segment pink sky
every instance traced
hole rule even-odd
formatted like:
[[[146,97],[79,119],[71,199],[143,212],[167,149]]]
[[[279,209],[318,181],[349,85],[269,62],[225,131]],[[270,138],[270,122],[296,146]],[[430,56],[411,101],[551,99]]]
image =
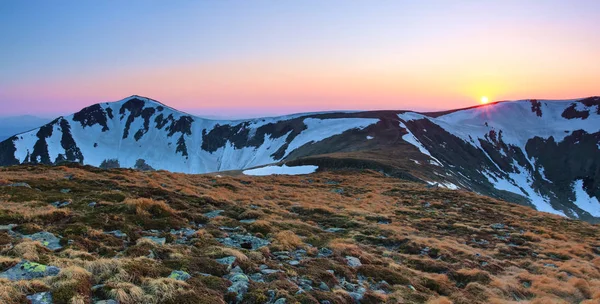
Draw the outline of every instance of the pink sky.
[[[74,2],[67,6],[40,3],[36,5],[12,4],[0,10],[0,34],[6,37],[0,46],[0,116],[23,114],[50,115],[71,113],[94,103],[118,100],[134,94],[150,97],[176,108],[200,114],[238,117],[329,110],[363,110],[386,109],[441,110],[475,105],[485,95],[492,101],[535,98],[542,99],[563,99],[600,95],[600,25],[597,18],[600,8],[598,1],[514,1],[488,2],[423,0],[412,4],[394,1],[371,4],[336,1],[297,5],[286,3],[239,4],[235,9],[223,4],[189,3],[181,6],[147,5],[133,1],[120,6]]]

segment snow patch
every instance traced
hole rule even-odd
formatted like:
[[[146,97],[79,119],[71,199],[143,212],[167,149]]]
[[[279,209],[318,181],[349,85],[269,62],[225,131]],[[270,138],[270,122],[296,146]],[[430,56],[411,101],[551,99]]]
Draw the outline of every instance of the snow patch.
[[[578,206],[581,209],[589,213],[595,217],[600,217],[600,203],[597,197],[590,197],[583,187],[583,180],[576,180],[573,184],[573,189],[575,194],[575,198],[574,204]]]
[[[298,175],[314,173],[318,168],[318,166],[309,165],[289,167],[285,165],[281,166],[268,166],[260,168],[252,169],[243,171],[243,174],[247,175],[256,176],[281,175]]]

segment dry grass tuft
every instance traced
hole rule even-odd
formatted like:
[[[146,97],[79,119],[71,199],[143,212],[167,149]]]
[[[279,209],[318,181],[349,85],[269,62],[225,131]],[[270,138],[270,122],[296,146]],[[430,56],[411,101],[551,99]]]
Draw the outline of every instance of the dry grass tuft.
[[[124,304],[146,304],[147,299],[145,294],[142,288],[130,283],[124,282],[118,282],[112,283],[112,282],[107,284],[108,292],[109,297],[115,300],[119,303]]]
[[[172,216],[178,212],[172,208],[163,201],[157,201],[152,199],[146,198],[138,198],[136,199],[127,199],[123,202],[127,205],[135,208],[135,213],[140,216],[144,216],[148,217],[152,216],[157,217],[161,217]]]
[[[276,233],[273,237],[273,242],[272,247],[278,250],[294,250],[303,247],[304,243],[303,243],[301,238],[292,231],[288,230]]]

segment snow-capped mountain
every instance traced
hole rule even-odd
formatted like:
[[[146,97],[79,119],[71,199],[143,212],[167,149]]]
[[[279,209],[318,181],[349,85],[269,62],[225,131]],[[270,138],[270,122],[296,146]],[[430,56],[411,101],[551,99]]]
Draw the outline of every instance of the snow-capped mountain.
[[[321,169],[350,168],[379,170],[389,175],[426,183],[436,183],[443,187],[463,189],[534,207],[539,210],[594,221],[600,218],[600,97],[564,101],[530,100],[498,103],[446,112],[420,113],[405,111],[338,112],[304,114],[234,121],[205,119],[180,112],[156,101],[137,95],[117,102],[96,104],[69,116],[61,117],[35,130],[16,135],[0,143],[0,166],[28,163],[54,164],[68,161],[97,166],[116,166],[143,169],[160,169],[189,173],[202,173],[253,168],[276,163],[286,163],[287,167],[303,165],[317,166]],[[282,172],[271,167],[270,172]]]
[[[403,138],[415,146],[423,153],[430,156],[431,163],[443,167],[443,173],[446,177],[446,184],[472,190],[493,196],[530,205],[541,211],[582,218],[600,217],[600,137],[600,96],[585,99],[561,101],[532,100],[501,103],[448,112],[423,114],[408,112],[399,114],[401,126],[409,132]]]
[[[96,104],[67,117],[61,117],[37,129],[11,137],[0,145],[0,165],[9,165],[23,163],[36,163],[53,164],[66,161],[75,162],[96,166],[117,161],[121,167],[135,167],[139,160],[143,160],[144,164],[153,168],[188,173],[203,173],[248,168],[278,162],[303,146],[352,130],[360,130],[378,122],[375,118],[330,117],[332,115],[294,115],[272,118],[265,118],[242,121],[223,121],[204,119],[180,112],[156,101],[138,96],[133,96],[117,102]]]

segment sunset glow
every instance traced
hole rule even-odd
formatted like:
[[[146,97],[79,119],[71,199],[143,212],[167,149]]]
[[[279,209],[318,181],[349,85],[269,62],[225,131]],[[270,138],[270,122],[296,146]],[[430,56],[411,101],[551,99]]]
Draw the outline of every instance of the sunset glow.
[[[482,96],[481,99],[481,103],[483,104],[487,104],[489,101],[488,97],[484,96]]]
[[[0,115],[48,113],[70,113],[92,103],[117,100],[135,94],[151,97],[177,108],[200,114],[206,113],[242,115],[251,111],[268,114],[329,110],[391,109],[442,110],[478,104],[475,96],[487,96],[496,101],[533,98],[563,99],[597,95],[600,76],[600,29],[596,16],[600,9],[600,1],[528,1],[477,2],[471,1],[383,1],[375,3],[332,1],[284,2],[183,2],[178,5],[141,5],[144,1],[100,2],[62,1],[58,4],[41,0],[34,4],[17,1],[0,3],[0,32],[4,38],[0,44]],[[482,10],[495,13],[482,15]]]

